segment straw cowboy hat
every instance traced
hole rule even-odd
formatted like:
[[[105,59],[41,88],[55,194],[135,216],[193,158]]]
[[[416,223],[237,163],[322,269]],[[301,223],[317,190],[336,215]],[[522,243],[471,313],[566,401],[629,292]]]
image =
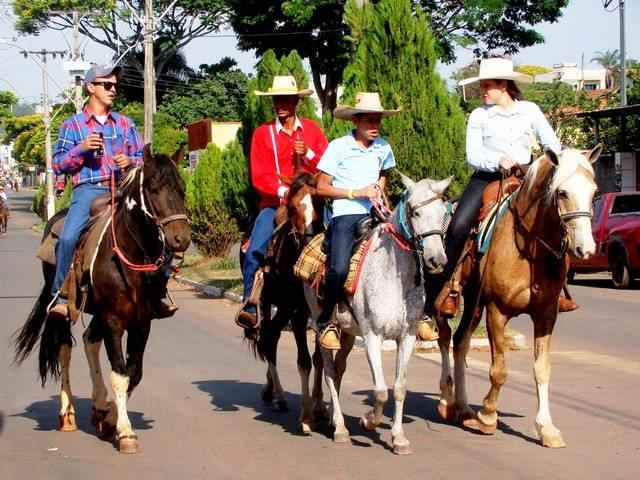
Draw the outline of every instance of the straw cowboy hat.
[[[520,73],[513,70],[513,63],[510,59],[497,58],[481,59],[478,76],[465,79],[459,82],[460,87],[481,80],[486,80],[490,79],[497,80],[512,80],[521,83],[530,83],[534,80],[531,76]]]
[[[259,96],[288,96],[294,95],[300,97],[307,97],[313,94],[313,90],[309,89],[305,89],[299,90],[295,78],[292,76],[274,76],[272,86],[268,88],[267,92],[262,92],[255,89],[254,93]]]
[[[401,108],[390,110],[386,110],[382,107],[378,92],[358,92],[355,98],[355,102],[354,106],[338,105],[333,111],[334,118],[346,120],[350,120],[353,115],[364,113],[377,113],[382,114],[383,117],[393,115],[401,111]]]

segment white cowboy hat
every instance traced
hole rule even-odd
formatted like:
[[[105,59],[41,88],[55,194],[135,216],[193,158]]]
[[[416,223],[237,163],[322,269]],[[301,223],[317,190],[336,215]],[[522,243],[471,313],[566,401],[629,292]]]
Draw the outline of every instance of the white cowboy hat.
[[[267,92],[262,92],[255,89],[254,93],[259,96],[279,96],[294,95],[300,97],[307,97],[313,94],[313,90],[307,89],[298,90],[297,84],[295,78],[292,76],[274,76],[272,86],[268,88]]]
[[[386,110],[382,107],[378,92],[358,92],[355,98],[355,102],[353,107],[345,105],[338,105],[333,111],[334,118],[346,120],[350,120],[353,115],[363,113],[377,113],[382,114],[383,117],[393,115],[401,111],[401,108],[390,110]]]
[[[499,80],[512,80],[521,83],[530,83],[534,80],[531,76],[520,73],[513,70],[513,63],[510,59],[496,58],[490,58],[488,59],[482,59],[480,63],[479,74],[478,76],[465,79],[459,82],[458,85],[462,86],[481,80],[486,80],[490,79]]]

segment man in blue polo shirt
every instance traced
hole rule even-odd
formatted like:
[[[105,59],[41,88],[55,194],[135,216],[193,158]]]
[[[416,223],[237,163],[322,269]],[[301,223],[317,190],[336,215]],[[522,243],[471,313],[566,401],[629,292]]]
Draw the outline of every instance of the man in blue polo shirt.
[[[339,332],[337,327],[330,322],[335,307],[343,298],[344,286],[348,273],[351,253],[355,240],[355,228],[358,222],[369,214],[372,205],[386,185],[388,170],[395,166],[395,160],[391,147],[387,141],[378,136],[382,118],[396,113],[400,110],[385,110],[381,105],[378,93],[358,92],[353,106],[338,105],[333,113],[335,118],[352,121],[355,128],[346,135],[331,142],[318,165],[320,172],[317,189],[319,195],[333,199],[333,216],[327,230],[324,244],[330,259],[322,305],[323,310],[316,322],[321,345],[325,348],[335,350],[340,349]]]

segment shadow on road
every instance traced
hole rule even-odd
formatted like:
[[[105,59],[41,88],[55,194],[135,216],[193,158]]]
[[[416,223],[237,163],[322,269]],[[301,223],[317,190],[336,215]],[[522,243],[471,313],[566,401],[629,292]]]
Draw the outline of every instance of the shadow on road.
[[[44,431],[58,430],[58,414],[60,406],[60,401],[58,396],[51,396],[50,400],[39,401],[31,403],[22,413],[13,414],[12,417],[21,417],[33,420],[37,423],[33,430]],[[75,410],[78,429],[86,433],[97,436],[97,432],[90,422],[92,411],[92,403],[91,399],[74,397],[73,404]],[[145,430],[152,429],[154,420],[150,419],[145,419],[143,413],[129,410],[128,415],[134,430]]]

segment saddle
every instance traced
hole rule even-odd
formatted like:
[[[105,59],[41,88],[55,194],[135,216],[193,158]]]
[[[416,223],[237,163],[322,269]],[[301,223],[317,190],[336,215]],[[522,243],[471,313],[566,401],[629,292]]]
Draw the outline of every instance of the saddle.
[[[502,180],[502,188],[500,179],[490,183],[485,189],[482,196],[482,205],[476,219],[476,223],[464,247],[454,271],[450,279],[444,286],[435,301],[436,310],[441,311],[441,307],[448,297],[452,297],[455,303],[455,312],[449,312],[453,317],[460,307],[461,293],[471,274],[474,264],[487,251],[494,227],[506,209],[506,204],[514,192],[519,189],[523,181],[515,175]]]
[[[52,224],[50,232],[42,242],[35,256],[44,262],[52,265],[56,265],[55,252],[55,248],[59,238],[61,236],[66,218],[66,214]],[[89,228],[95,218],[102,212],[106,210],[111,203],[111,199],[110,192],[105,192],[95,198],[92,202],[90,212],[91,218],[85,231]],[[116,189],[115,196],[116,203],[121,199],[121,193]]]

